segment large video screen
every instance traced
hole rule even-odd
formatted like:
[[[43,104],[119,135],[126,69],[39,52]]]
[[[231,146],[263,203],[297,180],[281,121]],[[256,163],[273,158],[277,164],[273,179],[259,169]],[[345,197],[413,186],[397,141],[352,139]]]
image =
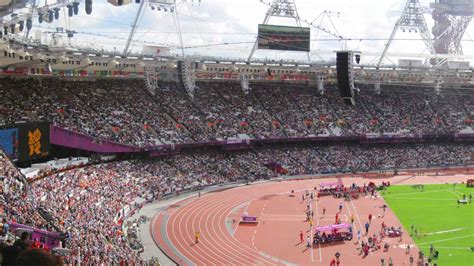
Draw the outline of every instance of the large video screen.
[[[45,157],[49,154],[50,146],[50,132],[49,123],[41,122],[40,123],[26,124],[18,124],[3,126],[0,130],[0,147],[11,160],[21,162],[28,161],[40,158]]]
[[[37,123],[35,124],[27,124],[18,126],[19,132],[19,150],[18,161],[27,161],[36,159],[48,156],[50,148],[50,129],[48,123]]]
[[[278,50],[295,51],[301,51],[310,52],[310,28],[302,27],[294,27],[284,26],[270,25],[258,24],[258,49]]]
[[[13,160],[17,159],[18,157],[18,137],[19,139],[18,132],[18,128],[9,128],[5,129],[0,129],[0,148]]]

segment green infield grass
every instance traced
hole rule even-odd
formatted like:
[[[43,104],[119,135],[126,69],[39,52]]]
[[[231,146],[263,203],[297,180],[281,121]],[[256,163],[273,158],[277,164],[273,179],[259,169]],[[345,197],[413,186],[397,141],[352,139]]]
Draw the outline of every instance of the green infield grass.
[[[474,188],[466,188],[465,184],[458,184],[454,187],[451,183],[446,185],[433,185],[415,186],[391,186],[382,194],[389,206],[394,212],[426,256],[429,256],[430,244],[439,252],[439,258],[433,261],[442,266],[452,265],[455,266],[474,266],[474,203],[469,204],[469,195],[474,193]],[[457,200],[463,197],[463,193],[467,196],[468,204],[458,204]],[[412,226],[419,232],[415,235],[415,230],[412,230]]]

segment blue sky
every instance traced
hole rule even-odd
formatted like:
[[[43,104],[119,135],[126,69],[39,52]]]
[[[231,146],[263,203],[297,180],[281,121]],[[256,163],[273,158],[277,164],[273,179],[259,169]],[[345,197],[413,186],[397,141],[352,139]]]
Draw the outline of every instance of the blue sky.
[[[257,34],[257,25],[263,21],[268,6],[257,0],[202,0],[200,6],[197,0],[177,0],[177,9],[186,53],[192,54],[239,57],[247,58]],[[326,11],[331,16],[314,21],[322,26],[354,40],[347,42],[347,48],[367,52],[380,53],[395,23],[406,1],[394,0],[295,0],[301,18],[312,21]],[[61,12],[59,21],[49,24],[41,24],[41,31],[69,24],[69,28],[78,32],[90,32],[104,36],[102,37],[78,33],[72,40],[72,45],[90,46],[110,50],[122,51],[131,28],[130,26],[140,5],[134,3],[116,8],[105,1],[94,0],[92,15],[87,15],[84,10],[84,2],[80,1],[79,14],[69,19]],[[140,51],[145,42],[165,45],[177,48],[179,43],[175,20],[170,12],[160,12],[153,10],[146,3],[132,46],[132,51]],[[311,35],[312,59],[332,59],[332,51],[344,48],[344,44],[325,33],[312,28]],[[418,34],[399,31],[395,37],[399,39],[414,39],[409,41],[395,41],[390,48],[389,53],[428,53]],[[281,59],[298,58],[305,59],[307,54],[299,52],[277,52],[260,50],[255,53],[255,57]],[[474,56],[474,26],[470,25],[464,37],[463,46],[465,54]],[[295,26],[295,20],[272,18],[269,24]],[[430,15],[425,16],[430,30],[434,23]],[[422,6],[428,7],[431,1],[421,0]],[[363,57],[367,64],[374,58]],[[381,40],[363,40],[365,39],[383,39]],[[178,53],[179,49],[172,52]],[[34,26],[38,25],[36,20]]]

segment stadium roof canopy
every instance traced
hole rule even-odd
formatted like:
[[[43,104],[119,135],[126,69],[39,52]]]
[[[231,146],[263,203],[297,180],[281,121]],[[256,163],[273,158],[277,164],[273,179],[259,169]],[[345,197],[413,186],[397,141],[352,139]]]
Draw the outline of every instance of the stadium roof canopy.
[[[0,67],[38,67],[54,61],[56,69],[72,69],[85,68],[99,70],[125,70],[132,67],[135,72],[147,65],[162,65],[175,66],[175,61],[184,57],[192,61],[210,64],[215,63],[252,63],[257,66],[275,65],[281,67],[295,68],[297,72],[304,66],[314,67],[313,72],[334,75],[335,55],[336,50],[352,50],[362,54],[360,76],[367,75],[374,71],[392,32],[406,5],[406,1],[392,0],[377,1],[369,0],[319,0],[316,5],[314,0],[143,0],[139,1],[57,0],[16,1],[0,0],[1,28],[2,36],[0,47],[5,56],[0,55]],[[400,70],[408,73],[417,68],[417,75],[422,77],[429,76],[429,83],[442,73],[430,69],[429,59],[433,57],[416,28],[404,27],[397,32],[381,68],[385,68],[386,73]],[[251,59],[248,59],[257,38],[258,24],[310,27],[310,52],[256,50]],[[472,80],[472,67],[474,63],[474,42],[471,38],[474,26],[469,24],[471,17],[467,16],[465,34],[459,34],[463,54],[435,55],[440,59],[451,62],[444,65],[452,68],[443,74],[449,78],[463,76],[463,81]],[[448,8],[435,6],[430,0],[420,0],[420,9],[430,31],[436,29],[432,14],[435,8]],[[273,16],[263,20],[277,2],[289,9],[273,9],[273,13],[293,11],[292,16]],[[474,6],[474,0],[462,0],[468,4]],[[26,60],[19,61],[18,56]]]
[[[270,0],[164,0],[120,1],[74,0],[10,1],[0,1],[3,29],[1,48],[5,51],[15,51],[19,54],[35,56],[39,58],[55,57],[59,62],[67,58],[79,60],[92,57],[121,58],[148,60],[174,60],[184,56],[196,61],[213,61],[246,62],[256,40],[258,27],[274,2]],[[257,50],[252,58],[256,62],[292,62],[296,64],[313,64],[330,65],[335,62],[335,50],[355,50],[362,54],[361,64],[365,66],[375,66],[405,5],[405,1],[393,0],[376,1],[370,0],[321,0],[315,5],[314,0],[280,0],[278,1],[295,3],[298,20],[288,17],[271,17],[267,24],[309,27],[311,31],[310,52]],[[398,65],[399,59],[427,63],[432,56],[414,28],[403,28],[397,34],[389,49],[384,65],[393,66]],[[465,33],[461,40],[463,55],[438,55],[448,61],[465,62],[474,66],[474,41],[470,38],[474,27],[468,23]],[[430,31],[435,25],[433,18],[433,0],[420,0],[421,8]],[[3,58],[0,65],[5,66],[9,65]],[[370,16],[363,15],[370,9]],[[28,20],[32,28],[27,29]]]

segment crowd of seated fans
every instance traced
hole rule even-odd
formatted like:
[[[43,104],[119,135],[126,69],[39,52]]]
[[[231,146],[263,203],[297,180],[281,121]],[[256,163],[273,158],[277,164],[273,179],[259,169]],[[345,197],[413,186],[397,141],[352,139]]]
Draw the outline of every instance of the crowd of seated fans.
[[[28,196],[26,192],[26,183],[23,177],[18,170],[9,160],[7,156],[3,154],[2,150],[0,148],[0,176],[1,180],[0,191],[0,213],[9,217],[9,221],[36,226],[34,227],[45,229],[50,229],[47,223],[37,211],[31,201],[28,200]]]
[[[239,83],[221,81],[199,82],[193,99],[176,82],[161,82],[153,95],[147,88],[143,80],[123,79],[101,79],[90,81],[74,81],[52,78],[24,78],[13,80],[4,77],[0,82],[0,116],[0,123],[46,120],[64,128],[95,137],[143,147],[169,143],[205,142],[226,139],[244,134],[252,138],[270,138],[320,136],[359,135],[370,133],[447,133],[462,130],[472,125],[474,117],[474,95],[470,89],[449,89],[438,95],[432,89],[406,86],[383,86],[380,94],[376,94],[372,86],[358,84],[360,91],[356,97],[356,106],[345,105],[334,86],[326,84],[326,91],[322,96],[316,88],[303,84],[256,82],[250,84],[251,90],[247,95],[241,89]]]
[[[224,82],[199,82],[193,99],[174,82],[162,82],[153,95],[146,89],[143,80],[105,79],[90,81],[73,81],[51,78],[36,79],[22,78],[14,81],[5,78],[0,81],[0,125],[24,121],[49,121],[61,127],[95,137],[143,147],[169,143],[205,142],[224,139],[244,134],[253,138],[272,138],[338,135],[359,135],[384,132],[431,133],[445,133],[462,130],[471,125],[474,114],[474,95],[471,90],[455,89],[437,95],[430,89],[395,86],[383,86],[381,94],[376,94],[371,87],[362,85],[356,98],[357,106],[344,105],[335,87],[328,86],[324,96],[308,85],[289,84],[252,83],[250,94],[245,94],[238,83]],[[318,174],[457,165],[462,165],[472,161],[473,147],[465,144],[361,145],[317,145],[269,147],[239,152],[198,152],[147,161],[127,161],[95,165],[54,174],[29,186],[16,168],[0,150],[0,214],[10,221],[67,234],[66,247],[72,252],[63,259],[66,264],[74,264],[78,258],[87,265],[126,263],[130,266],[141,261],[122,231],[123,208],[138,199],[149,201],[177,191],[195,189],[212,184],[272,177],[278,174]],[[278,165],[284,172],[276,170],[269,165]]]
[[[376,125],[384,132],[397,132],[406,131],[418,134],[429,133],[444,133],[450,130],[455,130],[460,121],[454,121],[447,115],[456,115],[456,113],[464,113],[460,107],[452,104],[458,102],[457,99],[451,97],[456,95],[449,92],[440,95],[436,95],[431,88],[403,88],[395,87],[390,89],[384,90],[379,94],[375,94],[370,90],[361,90],[361,103],[367,107],[369,113],[373,120],[372,124]]]
[[[237,152],[198,152],[163,158],[135,161],[125,161],[94,165],[55,174],[32,183],[28,189],[21,180],[20,174],[4,155],[0,156],[3,201],[1,212],[8,220],[50,230],[58,230],[68,237],[65,245],[72,253],[62,258],[66,264],[74,264],[78,258],[85,264],[111,264],[124,263],[131,264],[140,262],[139,255],[131,249],[121,226],[124,216],[124,206],[131,206],[139,200],[148,202],[177,191],[202,188],[207,185],[249,180],[256,178],[269,178],[278,174],[268,167],[268,162],[275,162],[285,169],[287,175],[369,171],[374,170],[461,165],[472,163],[472,146],[460,143],[456,144],[361,145],[308,145],[302,146],[261,148],[249,151]],[[49,214],[47,219],[39,213],[40,209]],[[132,246],[138,245],[132,241]]]

